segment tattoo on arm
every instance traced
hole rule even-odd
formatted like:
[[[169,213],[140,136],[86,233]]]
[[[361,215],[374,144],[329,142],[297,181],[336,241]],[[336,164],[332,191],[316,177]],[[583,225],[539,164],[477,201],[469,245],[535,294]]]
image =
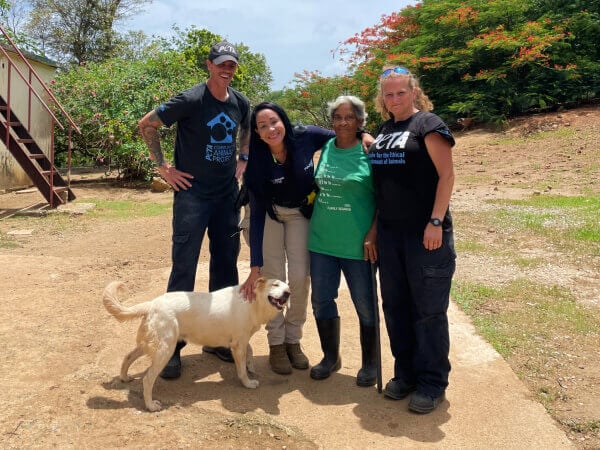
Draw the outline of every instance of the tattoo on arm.
[[[147,127],[144,131],[144,138],[146,142],[156,164],[159,168],[165,164],[164,154],[161,147],[160,142],[160,138],[157,130],[151,127]]]
[[[160,143],[160,136],[157,129],[164,124],[162,122],[158,117],[155,111],[153,111],[148,114],[140,121],[139,130],[150,151],[157,166],[160,167],[165,164],[165,158]]]

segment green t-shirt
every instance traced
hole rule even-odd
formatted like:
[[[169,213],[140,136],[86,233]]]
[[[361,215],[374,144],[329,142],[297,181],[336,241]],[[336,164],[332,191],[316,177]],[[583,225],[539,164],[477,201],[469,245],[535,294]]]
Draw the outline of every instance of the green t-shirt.
[[[340,149],[335,146],[335,138],[331,138],[323,147],[315,176],[316,182],[320,189],[315,201],[314,211],[311,219],[308,246],[310,251],[347,259],[363,259],[363,240],[373,221],[375,209],[375,194],[368,155],[364,152],[360,143],[349,149]]]

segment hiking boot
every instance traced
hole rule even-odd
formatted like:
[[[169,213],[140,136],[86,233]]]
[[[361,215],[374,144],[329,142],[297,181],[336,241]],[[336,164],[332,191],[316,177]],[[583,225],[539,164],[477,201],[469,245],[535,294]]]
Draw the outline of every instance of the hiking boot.
[[[276,373],[284,375],[292,373],[292,367],[287,353],[285,344],[276,345],[270,346],[269,362],[272,370]]]
[[[296,369],[302,369],[300,370],[308,369],[309,365],[308,359],[301,349],[300,343],[290,344],[292,343],[285,343],[286,352],[292,367]]]
[[[383,392],[386,397],[396,400],[400,400],[405,398],[412,392],[416,390],[416,386],[413,384],[408,384],[402,380],[393,378],[387,383]]]
[[[233,357],[230,349],[226,347],[217,347],[203,346],[203,352],[213,354],[223,361],[228,362],[235,362]]]
[[[432,412],[445,398],[445,394],[443,393],[436,397],[433,397],[427,394],[424,394],[417,391],[411,397],[408,407],[410,411],[421,414],[426,414]]]

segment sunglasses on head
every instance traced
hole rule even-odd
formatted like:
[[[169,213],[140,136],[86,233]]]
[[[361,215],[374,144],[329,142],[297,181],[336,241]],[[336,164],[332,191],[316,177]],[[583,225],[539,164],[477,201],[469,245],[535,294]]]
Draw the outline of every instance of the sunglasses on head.
[[[392,72],[403,75],[407,75],[410,74],[409,70],[403,67],[393,67],[395,68],[390,68],[383,71],[381,75],[381,77],[385,77],[391,74]]]

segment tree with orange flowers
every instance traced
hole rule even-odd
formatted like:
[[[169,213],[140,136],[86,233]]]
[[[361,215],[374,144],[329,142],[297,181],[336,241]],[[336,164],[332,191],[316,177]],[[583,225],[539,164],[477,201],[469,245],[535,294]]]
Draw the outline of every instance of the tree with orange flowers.
[[[381,67],[387,62],[404,66],[418,76],[423,87],[434,103],[436,112],[452,125],[461,117],[469,117],[476,122],[502,124],[509,117],[533,111],[590,101],[600,97],[600,51],[596,44],[600,30],[600,3],[593,0],[534,0],[527,2],[519,0],[425,0],[420,3],[382,17],[379,23],[356,34],[342,43],[335,52],[348,63],[353,71],[353,89],[370,99],[374,97]],[[311,84],[303,89],[311,95]]]

